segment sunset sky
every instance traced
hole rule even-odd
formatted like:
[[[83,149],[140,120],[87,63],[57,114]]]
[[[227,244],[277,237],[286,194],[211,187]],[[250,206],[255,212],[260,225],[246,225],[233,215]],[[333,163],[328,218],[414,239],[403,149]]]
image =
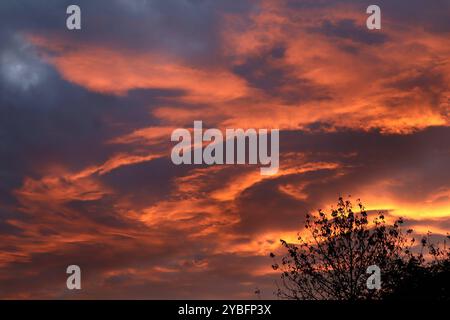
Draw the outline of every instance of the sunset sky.
[[[302,227],[306,213],[322,208],[328,210],[340,195],[360,198],[369,210],[386,210],[388,217],[402,216],[419,235],[431,231],[437,238],[450,230],[450,0],[398,0],[253,0],[154,0],[45,0],[4,0],[0,2],[0,298],[86,299],[172,299],[255,298],[254,290],[259,287],[262,298],[274,298],[278,276],[271,268],[270,252],[279,250],[279,238],[293,240]],[[171,160],[171,132],[177,128],[192,128],[194,120],[202,120],[204,128],[255,128],[280,129],[280,169],[276,175],[260,176],[259,165],[174,165]],[[73,264],[81,266],[83,289],[77,292],[66,289],[66,266]],[[66,27],[66,7],[78,3],[82,13],[82,30],[69,31]],[[382,30],[368,30],[366,9],[371,3],[381,6]]]

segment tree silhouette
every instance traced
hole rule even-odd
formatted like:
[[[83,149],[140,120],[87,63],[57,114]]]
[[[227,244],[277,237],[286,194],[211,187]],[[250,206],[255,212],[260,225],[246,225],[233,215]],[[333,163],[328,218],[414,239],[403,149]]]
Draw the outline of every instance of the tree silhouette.
[[[370,224],[366,209],[359,200],[355,212],[350,201],[339,198],[337,206],[329,215],[319,209],[318,215],[306,215],[305,229],[309,230],[309,237],[298,236],[298,243],[290,243],[280,239],[282,245],[287,251],[279,263],[273,253],[269,254],[275,261],[272,269],[281,271],[281,282],[278,286],[277,294],[280,298],[291,299],[322,299],[347,300],[390,298],[395,299],[401,296],[400,286],[412,281],[421,273],[425,284],[430,277],[439,273],[442,278],[448,277],[449,263],[449,254],[447,248],[443,250],[427,243],[427,238],[422,239],[421,244],[422,249],[420,253],[412,253],[415,240],[411,235],[413,230],[402,231],[401,226],[404,222],[401,218],[389,225],[382,211],[378,213]],[[382,285],[379,290],[369,289],[367,285],[367,267],[377,265],[382,273]],[[423,248],[427,248],[434,259],[434,263],[425,263]],[[446,296],[445,292],[441,295]]]

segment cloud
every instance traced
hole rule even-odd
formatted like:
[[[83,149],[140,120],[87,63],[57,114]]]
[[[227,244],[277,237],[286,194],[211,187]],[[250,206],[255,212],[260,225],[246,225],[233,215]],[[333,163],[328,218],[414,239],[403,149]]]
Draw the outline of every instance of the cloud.
[[[387,40],[387,36],[382,33],[377,33],[371,32],[363,26],[358,27],[356,21],[348,19],[342,19],[335,23],[331,21],[327,20],[323,21],[321,26],[315,29],[311,29],[312,32],[317,32],[329,37],[335,37],[343,39],[347,39],[352,41],[356,43],[360,43],[370,45],[379,45],[385,43]]]
[[[449,54],[447,1],[435,1],[431,7],[426,1],[381,1],[383,30],[374,32],[364,29],[366,2],[340,1],[114,1],[78,1],[82,9],[82,32],[68,32],[65,27],[67,1],[1,1],[0,5],[0,110],[0,296],[6,298],[253,298],[255,287],[261,288],[263,298],[272,298],[274,275],[268,253],[278,249],[278,239],[294,239],[297,231],[302,232],[305,213],[332,206],[339,195],[360,198],[371,212],[386,210],[390,217],[402,216],[419,234],[431,230],[439,237],[448,227],[450,197],[449,174]],[[260,176],[258,166],[175,166],[170,159],[170,133],[177,127],[191,128],[194,120],[202,120],[205,128],[280,128],[280,170],[276,176]],[[83,290],[79,294],[65,290],[65,268],[70,264],[80,264],[83,274]]]

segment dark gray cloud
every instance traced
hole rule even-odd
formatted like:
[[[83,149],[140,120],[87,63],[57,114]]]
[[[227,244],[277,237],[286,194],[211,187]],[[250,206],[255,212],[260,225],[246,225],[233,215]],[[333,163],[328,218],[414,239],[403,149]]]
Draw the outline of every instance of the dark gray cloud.
[[[0,25],[11,32],[24,32],[50,36],[58,35],[67,37],[73,41],[74,45],[78,43],[107,46],[118,49],[127,49],[136,51],[145,50],[154,50],[160,53],[185,59],[192,64],[198,64],[217,63],[221,56],[221,33],[220,25],[222,16],[227,13],[244,14],[252,10],[254,6],[251,1],[231,1],[221,0],[215,1],[193,0],[168,1],[162,0],[143,0],[125,1],[121,0],[107,1],[90,1],[86,0],[76,1],[82,12],[82,30],[78,32],[69,32],[66,28],[66,9],[73,1],[58,1],[54,0],[42,2],[27,0],[1,2]]]
[[[72,200],[56,208],[44,208],[32,213],[26,212],[14,193],[28,177],[39,180],[55,166],[63,165],[70,173],[101,164],[116,154],[132,152],[138,154],[171,149],[170,140],[151,147],[135,144],[112,144],[107,142],[134,130],[162,124],[150,113],[155,106],[165,105],[170,97],[172,106],[186,110],[209,106],[178,101],[187,94],[183,89],[171,90],[157,88],[131,91],[125,96],[96,93],[66,81],[24,38],[27,33],[70,39],[73,45],[93,45],[144,52],[153,51],[166,55],[174,55],[193,67],[228,63],[233,57],[224,57],[220,26],[225,13],[245,16],[258,12],[258,3],[251,1],[206,0],[154,1],[77,1],[82,8],[83,32],[70,32],[65,29],[66,8],[73,1],[50,1],[18,0],[0,2],[0,184],[0,235],[8,240],[1,243],[1,252],[12,255],[29,254],[28,260],[19,260],[1,267],[0,297],[26,293],[35,297],[82,298],[212,298],[251,297],[255,287],[263,288],[263,297],[272,298],[273,277],[253,272],[272,263],[264,257],[220,253],[216,250],[222,234],[209,234],[195,239],[192,235],[207,228],[202,219],[211,213],[201,208],[190,217],[195,226],[182,231],[171,221],[154,227],[128,217],[116,206],[124,199],[128,200],[136,211],[167,200],[175,202],[179,198],[192,196],[192,200],[201,199],[217,189],[236,184],[244,169],[236,168],[209,175],[201,192],[173,195],[176,177],[187,176],[203,166],[187,167],[173,165],[168,157],[120,167],[103,175],[93,174],[94,179],[114,191],[100,199]],[[406,202],[419,203],[447,187],[450,178],[449,127],[435,127],[405,135],[394,135],[343,129],[327,122],[317,122],[308,127],[309,131],[281,132],[281,154],[302,153],[308,162],[337,162],[345,175],[336,175],[338,170],[324,169],[263,180],[243,190],[232,204],[223,204],[223,217],[238,216],[239,222],[219,229],[237,237],[230,244],[245,244],[263,231],[300,230],[306,212],[315,211],[317,203],[334,201],[339,195],[353,194],[356,198],[361,189],[386,179],[396,180],[385,191]],[[240,60],[229,69],[253,87],[286,103],[329,99],[332,93],[315,83],[292,75],[290,68],[281,61],[286,57],[285,45],[281,43]],[[383,14],[401,27],[419,25],[429,32],[449,32],[448,1],[392,1],[379,1]],[[334,22],[324,17],[311,30],[339,43],[344,50],[357,54],[361,45],[379,45],[392,40],[386,35],[366,32],[363,21],[345,20]],[[444,76],[432,68],[417,68],[416,76],[389,82],[386,87],[403,91],[422,90],[434,105],[445,97]],[[76,297],[65,289],[65,267],[75,262],[83,268],[85,291]],[[348,1],[292,1],[287,2],[296,19],[304,17],[299,9],[331,7]],[[98,241],[70,241],[56,248],[46,246],[45,238],[53,236],[72,236],[77,233],[99,235]],[[303,183],[306,199],[298,200],[280,191],[281,185]],[[448,229],[448,221],[428,219],[419,223]],[[369,2],[353,1],[361,10],[362,18]],[[152,277],[151,270],[157,266],[169,269]],[[245,30],[254,23],[247,18],[241,27]],[[448,202],[448,196],[442,195],[436,202]],[[27,227],[36,227],[35,234],[27,232]],[[72,186],[70,181],[61,181],[61,186]],[[206,269],[196,268],[203,263],[208,265]]]
[[[308,79],[304,78],[299,78],[297,74],[294,74],[292,68],[284,63],[285,52],[286,48],[281,44],[261,52],[254,56],[248,57],[244,62],[233,67],[233,71],[248,82],[250,86],[260,89],[267,95],[279,98],[288,103],[298,104],[306,101],[331,99],[331,93],[329,93],[326,87],[319,85]]]
[[[437,0],[432,2],[425,0],[380,0],[375,2],[368,0],[361,1],[357,0],[287,0],[288,7],[293,9],[332,8],[341,5],[351,5],[360,10],[364,14],[368,6],[375,4],[381,8],[382,12],[382,20],[384,16],[395,23],[397,27],[423,26],[425,30],[429,32],[446,33],[450,31],[450,24],[448,21],[448,13],[450,10],[450,3],[446,0]],[[363,27],[365,20],[363,14],[360,23]]]
[[[275,179],[266,180],[252,186],[241,194],[237,201],[241,219],[238,230],[244,234],[257,234],[258,232],[276,229],[281,230],[297,230],[301,228],[306,213],[318,210],[317,203],[334,203],[338,197],[351,195],[356,199],[370,186],[388,180],[396,182],[385,186],[379,193],[389,193],[402,202],[420,204],[426,201],[440,190],[447,188],[450,175],[447,165],[450,160],[449,146],[450,130],[446,127],[436,127],[409,135],[387,135],[376,132],[342,131],[331,133],[281,132],[281,153],[298,152],[307,154],[306,161],[315,162],[332,162],[340,164],[340,169],[325,169],[299,174],[293,174]],[[306,200],[297,200],[281,192],[278,187],[285,184],[306,185],[300,192],[306,195]],[[337,175],[338,171],[345,175]]]
[[[337,161],[347,168],[348,175],[338,179],[335,184],[331,184],[328,188],[337,190],[343,194],[350,193],[357,194],[357,184],[369,185],[377,180],[389,179],[396,180],[395,184],[387,188],[400,199],[411,201],[422,201],[439,189],[447,186],[450,176],[450,171],[446,168],[450,155],[448,151],[448,140],[450,136],[450,130],[446,127],[432,127],[410,135],[391,135],[381,134],[375,131],[367,132],[342,131],[335,133],[287,133],[282,142],[281,148],[287,152],[291,150],[302,151],[311,153],[315,161]],[[313,190],[309,190],[313,194],[326,193],[325,185],[319,185]],[[345,185],[351,183],[351,187]]]

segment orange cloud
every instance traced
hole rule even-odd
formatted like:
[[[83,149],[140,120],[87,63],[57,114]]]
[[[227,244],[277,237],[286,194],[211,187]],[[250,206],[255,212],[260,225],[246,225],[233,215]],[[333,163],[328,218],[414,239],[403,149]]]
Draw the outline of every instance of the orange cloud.
[[[56,53],[45,58],[54,65],[66,80],[96,92],[124,95],[129,91],[135,89],[166,89],[183,90],[186,94],[184,98],[186,101],[199,103],[224,101],[238,98],[246,94],[245,82],[225,69],[207,70],[195,68],[153,53],[141,54],[124,50],[120,51],[101,47],[94,47],[81,44],[73,47],[61,38],[47,38],[36,35],[29,35],[30,42],[42,50]]]

